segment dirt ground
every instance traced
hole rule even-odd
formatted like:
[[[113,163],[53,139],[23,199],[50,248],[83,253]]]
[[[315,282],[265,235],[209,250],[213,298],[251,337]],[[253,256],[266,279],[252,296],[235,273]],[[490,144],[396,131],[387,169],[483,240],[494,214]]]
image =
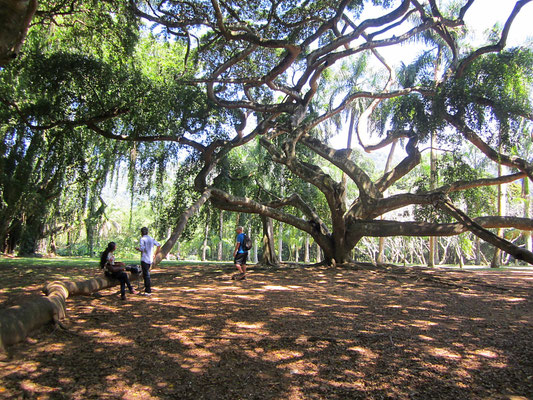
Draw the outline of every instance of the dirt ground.
[[[229,265],[163,267],[153,272],[154,293],[152,297],[130,295],[122,302],[115,287],[87,297],[81,296],[68,299],[68,317],[64,323],[67,330],[47,325],[21,343],[11,346],[0,360],[0,398],[7,399],[393,399],[533,399],[533,271],[466,271],[393,267],[377,269],[362,265],[352,265],[335,268],[308,268],[252,269],[245,281],[230,280],[234,269]],[[5,308],[25,293],[19,292],[6,296],[4,291],[0,299]]]

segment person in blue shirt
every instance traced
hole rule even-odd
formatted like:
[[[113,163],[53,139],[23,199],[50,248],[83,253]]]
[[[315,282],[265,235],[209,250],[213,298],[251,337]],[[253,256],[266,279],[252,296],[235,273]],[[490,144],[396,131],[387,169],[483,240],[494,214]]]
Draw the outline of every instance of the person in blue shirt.
[[[239,225],[236,229],[237,236],[234,253],[234,262],[235,266],[240,273],[236,275],[231,279],[239,279],[237,280],[245,279],[246,275],[246,264],[248,255],[248,251],[244,250],[244,242],[245,236],[243,232],[243,227]]]

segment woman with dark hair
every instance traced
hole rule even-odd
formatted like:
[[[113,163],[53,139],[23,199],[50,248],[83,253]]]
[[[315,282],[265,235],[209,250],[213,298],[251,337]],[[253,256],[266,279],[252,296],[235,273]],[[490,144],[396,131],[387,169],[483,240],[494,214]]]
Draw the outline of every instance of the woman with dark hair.
[[[106,275],[112,278],[119,280],[121,288],[120,291],[122,300],[126,299],[125,292],[125,288],[127,284],[130,294],[135,294],[134,290],[130,283],[128,275],[125,271],[125,264],[122,262],[116,262],[113,254],[116,248],[116,244],[114,242],[110,242],[107,247],[101,255],[100,262],[100,266],[102,269],[106,268]]]

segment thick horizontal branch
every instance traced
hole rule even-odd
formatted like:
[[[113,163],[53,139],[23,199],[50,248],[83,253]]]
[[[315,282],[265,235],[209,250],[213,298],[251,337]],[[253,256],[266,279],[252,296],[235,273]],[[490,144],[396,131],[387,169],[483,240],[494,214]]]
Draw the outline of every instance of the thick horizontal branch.
[[[419,193],[405,193],[389,196],[388,197],[374,200],[366,206],[358,201],[350,209],[347,214],[347,218],[375,218],[389,212],[405,207],[413,205],[431,205],[435,204],[436,200],[446,193],[455,192],[474,188],[498,185],[512,182],[524,178],[528,175],[522,172],[517,173],[494,178],[486,178],[470,181],[459,181],[443,186],[431,191]]]
[[[516,181],[517,179],[527,178],[527,174],[523,172],[519,172],[513,174],[492,178],[486,178],[470,181],[458,181],[438,188],[431,192],[441,192],[445,193],[454,192],[480,187],[499,185]]]
[[[470,230],[461,223],[447,223],[413,222],[415,221],[406,222],[386,220],[358,220],[349,233],[355,235],[375,237],[408,236],[428,237],[431,236],[455,236]],[[512,228],[524,231],[533,231],[533,220],[528,218],[490,216],[492,217],[480,217],[472,219],[478,224],[487,229],[508,228]]]
[[[108,131],[104,130],[97,126],[95,122],[91,122],[86,124],[88,128],[92,130],[102,136],[107,138],[121,141],[138,142],[157,142],[161,141],[174,142],[189,146],[197,150],[202,153],[206,151],[207,147],[199,143],[181,136],[180,137],[167,135],[143,136],[136,136],[118,135]]]
[[[131,110],[124,108],[115,108],[96,116],[75,120],[58,120],[46,125],[37,125],[33,124],[28,120],[28,116],[22,112],[16,103],[7,100],[3,98],[0,98],[0,102],[10,108],[13,108],[24,124],[33,130],[40,131],[48,130],[60,126],[64,126],[75,127],[98,123],[112,119],[128,113]]]
[[[299,194],[296,193],[286,198],[275,200],[265,204],[266,206],[274,208],[280,208],[286,206],[292,206],[298,209],[312,221],[315,221],[321,228],[323,233],[328,233],[328,229],[314,209],[301,198]]]
[[[231,195],[219,189],[211,188],[212,197],[211,201],[215,207],[229,211],[244,212],[269,217],[278,221],[286,223],[310,234],[319,245],[321,247],[330,251],[332,250],[332,243],[329,235],[325,234],[320,231],[320,226],[317,226],[316,221],[308,221],[277,209],[260,203],[248,198],[239,197]]]

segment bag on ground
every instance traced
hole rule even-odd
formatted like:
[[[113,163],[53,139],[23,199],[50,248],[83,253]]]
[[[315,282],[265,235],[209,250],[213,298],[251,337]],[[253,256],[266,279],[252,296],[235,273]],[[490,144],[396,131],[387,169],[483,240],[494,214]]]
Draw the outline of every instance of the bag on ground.
[[[133,274],[140,274],[142,271],[140,266],[138,265],[128,265],[125,267],[126,271],[130,271]]]

